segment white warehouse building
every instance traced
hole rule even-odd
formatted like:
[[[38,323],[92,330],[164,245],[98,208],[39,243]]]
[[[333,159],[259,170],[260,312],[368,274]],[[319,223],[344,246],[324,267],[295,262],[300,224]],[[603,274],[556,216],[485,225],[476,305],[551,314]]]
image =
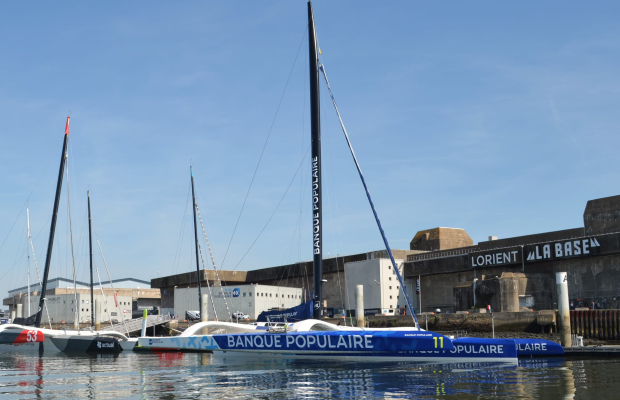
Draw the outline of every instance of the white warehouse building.
[[[47,312],[44,307],[42,318],[42,324],[49,324],[48,313],[52,323],[59,323],[64,322],[68,324],[73,324],[75,320],[76,308],[79,323],[84,324],[91,322],[91,314],[90,293],[78,293],[76,294],[66,294],[52,295],[48,294],[46,297]],[[106,323],[111,319],[113,323],[122,322],[123,319],[127,320],[132,318],[132,297],[119,295],[117,297],[118,306],[115,302],[114,297],[112,294],[103,296],[100,292],[94,294],[94,301],[101,300],[101,322]],[[30,306],[31,314],[34,314],[39,305],[39,295],[30,297]],[[27,318],[27,303],[24,296],[23,312],[23,316]],[[77,307],[74,305],[77,297]]]
[[[201,287],[202,294],[210,295],[207,310],[208,320],[218,319],[224,321],[229,319],[229,313],[240,312],[249,315],[250,319],[255,320],[261,312],[276,308],[286,309],[302,304],[302,289],[289,287],[248,284],[250,285],[220,286],[211,287],[211,296],[207,287]],[[199,311],[198,289],[194,288],[176,288],[174,299],[174,316],[181,320],[185,319],[186,311]]]
[[[345,268],[347,291],[345,306],[348,311],[356,312],[356,285],[363,285],[363,291],[365,315],[398,315],[398,308],[406,306],[406,301],[401,289],[400,284],[389,258],[379,258],[368,260],[346,263]],[[412,292],[415,282],[405,281],[405,286],[413,307],[417,307],[415,292]],[[403,259],[395,259],[402,277],[403,271]]]

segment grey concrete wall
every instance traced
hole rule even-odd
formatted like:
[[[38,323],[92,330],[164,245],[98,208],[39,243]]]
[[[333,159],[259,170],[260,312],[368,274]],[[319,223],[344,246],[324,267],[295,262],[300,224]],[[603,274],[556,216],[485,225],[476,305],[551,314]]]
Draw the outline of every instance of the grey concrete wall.
[[[620,195],[610,197],[592,200],[588,201],[583,215],[585,231],[587,235],[591,235],[615,232],[620,232]]]
[[[525,244],[538,243],[552,241],[562,240],[584,236],[584,228],[573,228],[575,229],[570,229],[522,236],[496,240],[492,241],[482,241],[478,242],[478,247],[481,251],[499,248],[517,246]]]

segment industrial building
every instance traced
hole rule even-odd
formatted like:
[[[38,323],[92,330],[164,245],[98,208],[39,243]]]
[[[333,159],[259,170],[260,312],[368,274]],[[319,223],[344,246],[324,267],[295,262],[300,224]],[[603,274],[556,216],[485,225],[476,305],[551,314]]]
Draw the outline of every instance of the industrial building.
[[[620,308],[620,196],[589,200],[583,214],[584,227],[503,239],[492,236],[488,240],[473,244],[464,230],[437,228],[415,237],[411,244],[411,249],[423,247],[426,252],[408,255],[405,264],[405,277],[410,280],[420,279],[421,311],[433,311],[438,308],[447,311],[461,311],[490,305],[495,311],[509,311],[551,309],[557,308],[555,289],[555,272],[568,272],[569,297],[575,307],[600,304],[600,308]]]
[[[159,289],[150,289],[150,282],[131,278],[102,282],[102,288],[97,285],[94,289],[94,299],[102,301],[101,321],[120,321],[132,318],[133,312],[138,310],[159,308],[161,304],[161,298]],[[65,278],[55,278],[49,280],[46,292],[46,302],[49,313],[49,320],[46,310],[43,310],[42,322],[62,323],[73,324],[77,313],[79,323],[91,323],[91,308],[89,284],[84,282],[76,282],[77,290],[74,290],[73,281]],[[8,298],[3,299],[3,304],[9,306],[9,316],[18,317],[21,310],[22,317],[27,317],[35,313],[39,305],[40,285],[31,285],[30,302],[30,314],[28,314],[28,297],[27,286],[10,290]]]
[[[248,315],[254,321],[262,311],[280,308],[284,309],[293,307],[302,303],[302,289],[278,286],[251,285],[219,286],[208,288],[202,288],[202,294],[208,296],[207,316],[209,320],[228,320],[231,314],[235,312],[241,312]],[[199,311],[198,288],[176,288],[174,300],[174,317],[184,319],[186,311]]]
[[[384,258],[378,258],[369,260],[347,263],[345,265],[346,277],[346,286],[345,307],[349,315],[354,315],[356,307],[356,287],[362,284],[363,291],[365,315],[398,315],[400,307],[406,306],[406,301],[400,289],[400,285],[390,259]],[[414,281],[405,279],[405,287],[412,303],[413,307],[417,307],[417,298],[412,293]],[[399,272],[403,273],[403,259],[394,259],[399,268]]]
[[[570,229],[502,239],[492,236],[476,245],[464,229],[440,227],[418,231],[412,239],[409,250],[393,250],[394,256],[403,272],[406,288],[415,311],[430,311],[455,312],[490,306],[497,311],[557,309],[555,290],[555,272],[568,272],[569,291],[574,307],[599,303],[601,307],[620,308],[620,195],[588,201],[583,216],[584,226]],[[364,285],[365,313],[393,314],[406,303],[398,284],[386,250],[323,259],[323,300],[327,315],[338,314],[343,309],[354,310],[355,285]],[[230,287],[251,284],[300,288],[304,300],[309,298],[313,283],[312,261],[247,271],[219,271],[220,280]],[[150,286],[161,289],[162,311],[174,313],[176,289],[196,286],[196,272],[153,279]],[[201,271],[201,286],[220,284],[214,271]]]
[[[303,302],[309,298],[312,291],[313,281],[313,269],[311,260],[297,263],[248,271],[219,271],[219,280],[213,270],[202,270],[200,277],[202,290],[207,287],[207,281],[210,286],[216,286],[223,282],[225,286],[232,287],[251,284],[279,287],[300,288]],[[326,315],[331,316],[342,312],[343,307],[346,307],[346,297],[345,282],[347,282],[348,274],[345,270],[346,263],[356,263],[362,261],[384,259],[389,263],[386,250],[323,259],[323,277],[326,282],[323,285],[323,298]],[[175,313],[175,293],[182,288],[196,287],[196,271],[151,279],[151,288],[160,288],[162,313]],[[404,260],[408,254],[420,253],[416,250],[401,250],[393,249],[393,254],[397,259]],[[383,284],[390,287],[387,276]],[[379,308],[383,307],[378,303],[372,307]],[[404,301],[393,306],[404,305]],[[373,292],[369,288],[368,293]],[[389,303],[385,304],[389,309]]]

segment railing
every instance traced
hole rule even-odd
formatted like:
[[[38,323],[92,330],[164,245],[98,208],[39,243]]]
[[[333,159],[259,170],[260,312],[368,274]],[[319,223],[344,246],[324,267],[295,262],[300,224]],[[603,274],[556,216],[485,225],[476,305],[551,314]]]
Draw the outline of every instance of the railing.
[[[620,339],[620,310],[589,310],[587,311],[570,311],[571,329],[572,333],[586,338],[605,339]]]
[[[438,251],[426,252],[419,254],[407,255],[407,261],[418,261],[430,259],[449,257],[461,255],[465,254],[469,254],[472,250],[470,247],[465,249],[458,249]]]
[[[120,322],[112,326],[108,326],[101,329],[101,331],[114,331],[122,333],[138,331],[141,330],[143,318],[137,318],[130,320],[126,320],[124,324]],[[147,328],[163,324],[170,321],[171,319],[170,315],[147,315]]]

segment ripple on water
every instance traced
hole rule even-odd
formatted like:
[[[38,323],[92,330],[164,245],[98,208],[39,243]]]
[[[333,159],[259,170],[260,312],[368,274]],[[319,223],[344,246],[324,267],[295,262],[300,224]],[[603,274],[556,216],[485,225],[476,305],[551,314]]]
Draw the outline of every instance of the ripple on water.
[[[620,389],[620,362],[615,360],[590,360],[538,359],[522,361],[518,367],[484,367],[468,365],[433,366],[404,363],[337,363],[325,361],[292,361],[261,359],[246,360],[215,358],[210,355],[169,353],[157,354],[143,354],[125,352],[118,356],[71,357],[62,355],[41,357],[34,355],[0,354],[0,398],[5,399],[58,398],[85,398],[108,399],[135,398],[164,399],[228,398],[237,399],[261,398],[276,399],[292,398],[307,399],[408,398],[492,398],[597,399],[619,398]]]

